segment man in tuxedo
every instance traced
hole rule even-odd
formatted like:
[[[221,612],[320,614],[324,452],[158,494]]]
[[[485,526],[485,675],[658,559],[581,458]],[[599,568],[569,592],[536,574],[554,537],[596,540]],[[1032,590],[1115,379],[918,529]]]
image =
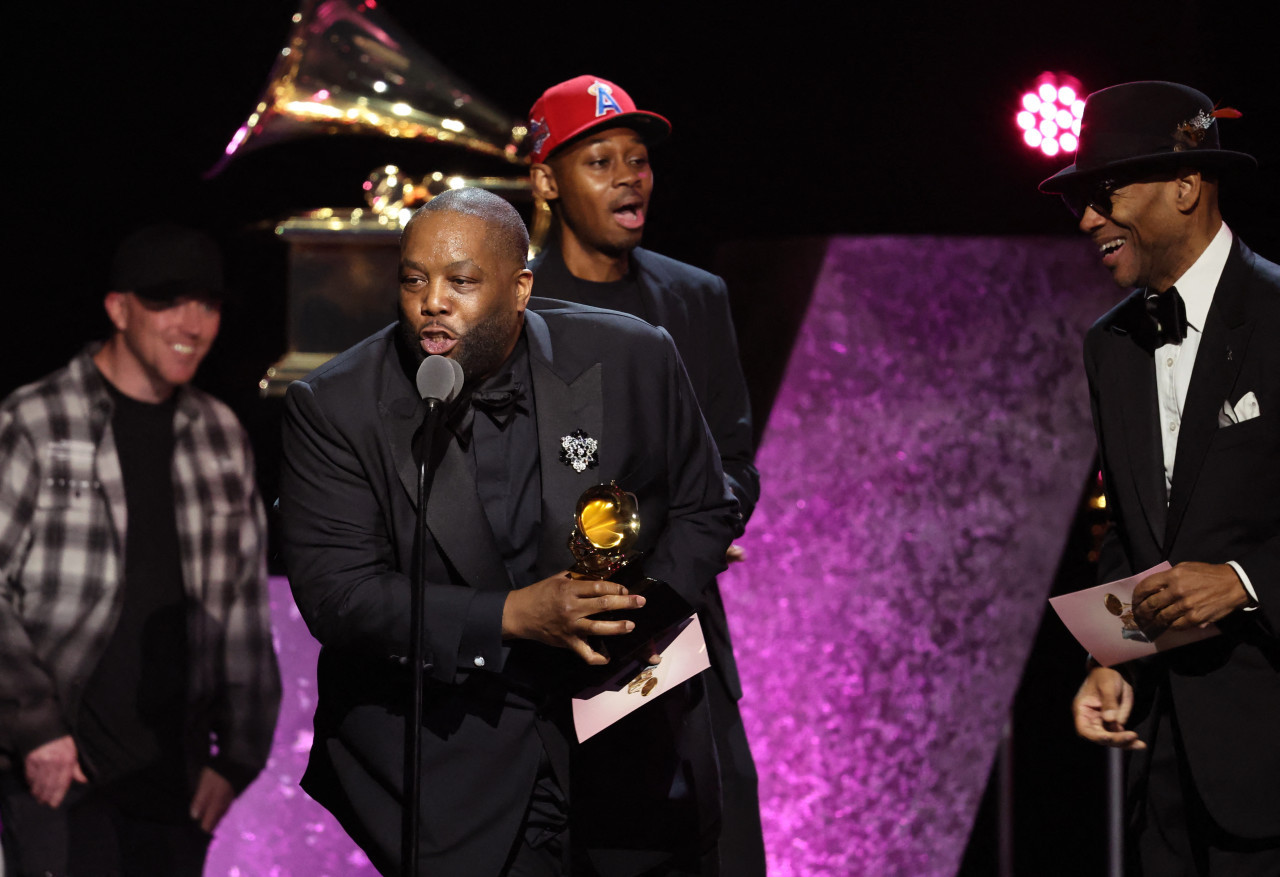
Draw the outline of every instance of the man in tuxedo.
[[[616,583],[571,578],[568,544],[578,497],[590,486],[613,480],[638,498],[645,572],[697,607],[706,584],[722,569],[738,512],[677,353],[667,333],[632,317],[569,305],[527,309],[534,280],[525,266],[528,236],[513,207],[487,191],[466,189],[443,193],[417,212],[401,237],[400,319],[290,387],[286,399],[281,508],[285,555],[297,604],[322,647],[315,738],[303,787],[333,812],[383,873],[398,873],[403,783],[411,563],[417,510],[415,440],[425,410],[412,377],[428,354],[458,361],[467,381],[432,447],[433,484],[426,506],[424,625],[426,635],[420,857],[428,872],[459,877],[564,873],[614,875],[711,873],[719,797],[700,685],[674,689],[581,745],[572,734],[568,696],[584,684],[583,669],[607,662],[589,639],[627,633],[646,601]]]
[[[667,330],[676,344],[718,449],[727,481],[739,503],[744,527],[759,497],[759,476],[755,467],[750,408],[724,281],[720,277],[640,247],[653,185],[647,149],[670,134],[670,122],[658,114],[637,109],[631,97],[617,84],[592,76],[580,76],[548,88],[529,111],[533,144],[531,180],[536,195],[548,204],[555,220],[547,246],[531,265],[541,296],[623,311]],[[727,873],[748,877],[766,873],[758,800],[758,779],[737,704],[742,692],[723,604],[716,582],[706,588],[703,608],[715,675],[709,694],[726,802],[720,843],[721,863]],[[733,546],[728,559],[742,560],[741,549]]]
[[[1073,705],[1077,731],[1084,739],[1130,751],[1127,815],[1128,856],[1134,872],[1154,877],[1189,875],[1272,875],[1280,873],[1280,582],[1280,310],[1280,268],[1252,253],[1223,223],[1218,206],[1218,177],[1253,164],[1251,157],[1219,148],[1218,125],[1237,112],[1217,109],[1205,94],[1168,82],[1135,82],[1098,91],[1086,101],[1076,162],[1040,185],[1043,192],[1061,193],[1119,286],[1138,288],[1089,330],[1084,355],[1112,523],[1099,560],[1102,582],[1137,574],[1167,560],[1173,568],[1142,578],[1133,595],[1134,618],[1149,637],[1216,624],[1221,635],[1112,669],[1092,664]]]

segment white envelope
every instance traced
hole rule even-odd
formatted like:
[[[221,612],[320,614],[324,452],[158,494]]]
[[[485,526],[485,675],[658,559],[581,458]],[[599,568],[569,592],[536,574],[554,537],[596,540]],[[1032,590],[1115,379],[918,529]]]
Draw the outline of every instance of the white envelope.
[[[1183,631],[1167,631],[1151,643],[1133,623],[1130,609],[1134,587],[1149,575],[1171,568],[1167,561],[1131,577],[1049,599],[1051,605],[1076,639],[1098,663],[1108,667],[1218,635],[1220,631],[1215,625]]]
[[[710,667],[710,661],[699,617],[695,613],[662,638],[670,644],[658,643],[662,660],[659,665],[642,670],[638,677],[634,668],[625,676],[617,676],[604,685],[582,693],[572,699],[572,713],[577,739],[581,742],[598,733],[645,704],[653,701],[682,682]]]

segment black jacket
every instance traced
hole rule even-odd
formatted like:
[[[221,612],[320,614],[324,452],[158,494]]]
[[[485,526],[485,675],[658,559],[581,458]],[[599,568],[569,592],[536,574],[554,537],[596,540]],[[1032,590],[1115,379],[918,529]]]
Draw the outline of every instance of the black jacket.
[[[760,478],[754,463],[750,406],[730,312],[727,290],[723,279],[703,270],[638,247],[630,253],[631,266],[639,281],[645,311],[635,315],[667,330],[675,343],[716,444],[727,483],[739,502],[744,527],[760,496]],[[701,611],[715,669],[734,700],[743,695],[730,638],[728,624],[718,586],[713,582],[706,592],[706,602]],[[576,284],[563,260],[559,247],[553,244],[530,265],[535,274],[534,292],[539,296],[572,301]]]
[[[315,737],[304,788],[334,813],[380,869],[392,871],[398,858],[404,705],[408,691],[399,657],[407,654],[410,559],[415,519],[416,471],[409,444],[424,415],[421,400],[397,356],[394,325],[340,355],[287,391],[280,504],[286,560],[298,608],[322,647]],[[503,644],[500,613],[510,584],[461,448],[450,438],[439,461],[427,509],[425,623],[429,669],[423,749],[423,861],[440,875],[497,875],[521,824],[542,750],[550,755],[565,788],[568,763],[609,747],[612,728],[579,747],[570,743],[561,675],[573,673],[577,656],[533,643]],[[614,479],[639,498],[647,574],[667,581],[693,605],[701,605],[704,588],[722,568],[738,514],[724,482],[715,450],[669,336],[632,317],[575,306],[545,304],[525,315],[539,439],[542,504],[538,574],[551,575],[573,563],[566,545],[578,496],[589,485]],[[678,759],[613,768],[620,778],[630,769],[669,779],[678,774],[696,785],[700,807],[715,798],[714,755],[681,764]],[[598,440],[598,467],[578,472],[560,459],[561,438],[578,430]],[[659,720],[654,704],[631,715],[641,724]],[[573,806],[602,808],[602,802],[575,800]],[[575,831],[574,844],[591,844]]]
[[[1085,360],[1108,500],[1114,523],[1100,556],[1100,580],[1110,581],[1142,571],[1162,561],[1240,562],[1258,593],[1261,608],[1253,612],[1235,611],[1219,624],[1223,635],[1126,666],[1133,678],[1140,706],[1167,680],[1195,784],[1213,818],[1227,831],[1245,837],[1280,836],[1280,582],[1280,268],[1256,256],[1236,239],[1213,297],[1188,388],[1167,508],[1152,355],[1140,342],[1146,315],[1140,290],[1095,323],[1085,338]],[[1260,417],[1220,428],[1217,413],[1252,390],[1259,402]],[[1147,768],[1147,753],[1136,752],[1130,779],[1140,783]],[[1136,730],[1146,739],[1155,721],[1154,709],[1142,716]]]

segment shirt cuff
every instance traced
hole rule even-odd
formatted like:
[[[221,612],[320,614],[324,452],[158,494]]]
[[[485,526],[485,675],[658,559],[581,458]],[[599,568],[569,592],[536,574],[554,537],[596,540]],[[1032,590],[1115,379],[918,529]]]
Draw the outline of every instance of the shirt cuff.
[[[1243,607],[1243,611],[1251,611],[1255,610],[1259,607],[1260,602],[1256,592],[1248,576],[1240,565],[1235,560],[1226,562],[1235,570],[1251,602],[1249,606]]]
[[[507,652],[502,641],[502,619],[505,601],[510,590],[480,590],[470,603],[457,657],[457,670],[462,671],[484,670],[494,673],[501,673],[504,667]]]

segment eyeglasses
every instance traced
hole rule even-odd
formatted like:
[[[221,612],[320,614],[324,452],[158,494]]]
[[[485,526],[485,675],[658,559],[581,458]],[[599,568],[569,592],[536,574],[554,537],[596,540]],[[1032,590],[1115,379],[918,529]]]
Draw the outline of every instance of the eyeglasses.
[[[1129,184],[1130,180],[1122,179],[1105,178],[1085,187],[1062,193],[1062,198],[1067,207],[1078,220],[1088,208],[1092,208],[1098,213],[1104,216],[1109,216],[1112,209],[1112,198],[1117,190]]]

